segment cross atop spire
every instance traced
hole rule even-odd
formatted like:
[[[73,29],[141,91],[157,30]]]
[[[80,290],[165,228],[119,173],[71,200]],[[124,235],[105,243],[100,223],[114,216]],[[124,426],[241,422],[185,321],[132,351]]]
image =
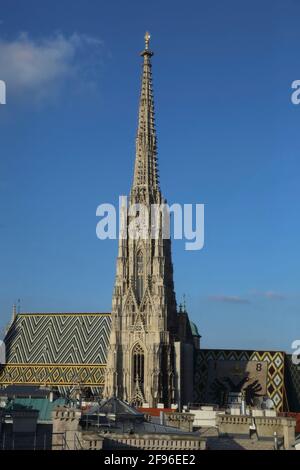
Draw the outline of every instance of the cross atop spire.
[[[145,49],[148,50],[149,46],[149,42],[151,37],[149,32],[147,31],[146,31],[144,39],[145,39]]]
[[[155,126],[154,109],[154,103],[152,85],[151,58],[154,54],[149,48],[150,33],[146,32],[145,37],[145,48],[141,53],[143,61],[142,81],[139,108],[139,113],[137,134],[136,141],[136,154],[134,176],[134,180],[132,190],[135,194],[142,192],[153,195],[152,199],[156,199],[159,191],[159,181],[157,163],[157,142]]]

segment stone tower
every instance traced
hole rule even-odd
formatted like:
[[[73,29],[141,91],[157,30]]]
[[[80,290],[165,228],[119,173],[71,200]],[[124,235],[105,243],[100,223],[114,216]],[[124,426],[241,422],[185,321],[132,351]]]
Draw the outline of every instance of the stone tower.
[[[116,396],[135,405],[146,403],[153,407],[162,402],[166,406],[187,400],[189,394],[184,394],[183,387],[192,389],[193,342],[187,314],[177,310],[174,289],[170,238],[165,238],[162,233],[163,211],[156,209],[165,203],[160,190],[157,160],[157,142],[154,118],[154,105],[152,85],[151,58],[153,54],[149,48],[150,34],[145,34],[145,48],[140,55],[143,57],[141,93],[140,98],[134,175],[128,207],[123,207],[119,243],[115,284],[112,303],[112,321],[110,343],[108,351],[104,397]],[[183,375],[182,370],[184,361],[188,361]]]

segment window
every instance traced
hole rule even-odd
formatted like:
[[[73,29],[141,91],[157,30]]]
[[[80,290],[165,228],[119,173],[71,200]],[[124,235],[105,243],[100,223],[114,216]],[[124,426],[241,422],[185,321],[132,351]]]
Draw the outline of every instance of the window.
[[[133,378],[135,385],[139,385],[139,386],[142,392],[143,391],[144,381],[144,351],[140,344],[136,344],[133,350]]]
[[[136,283],[137,293],[136,291],[138,301],[141,301],[143,295],[144,285],[144,268],[143,255],[141,251],[139,251],[137,255],[136,263],[137,262],[136,268],[137,276]]]

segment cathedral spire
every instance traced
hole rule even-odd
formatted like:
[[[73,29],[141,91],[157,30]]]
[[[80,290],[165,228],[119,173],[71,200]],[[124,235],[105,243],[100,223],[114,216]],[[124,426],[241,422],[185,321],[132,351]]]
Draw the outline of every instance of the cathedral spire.
[[[143,60],[142,80],[139,109],[138,127],[136,141],[136,154],[134,176],[134,180],[132,190],[135,192],[142,190],[147,193],[154,194],[159,191],[159,180],[157,164],[157,142],[154,118],[154,105],[152,85],[151,58],[154,54],[149,48],[150,34],[146,31],[145,38],[145,48],[141,53]]]
[[[156,154],[156,135],[154,123],[154,109],[151,72],[151,58],[153,54],[149,47],[150,34],[145,33],[145,48],[141,54],[143,58],[142,87],[140,98],[134,179],[131,191],[130,206],[125,204],[121,211],[121,231],[111,315],[112,326],[107,355],[107,369],[105,381],[104,396],[109,398],[113,392],[121,399],[128,401],[136,406],[148,403],[152,408],[163,402],[168,408],[171,404],[192,401],[191,391],[193,387],[187,387],[188,392],[184,392],[183,385],[192,382],[192,370],[190,364],[185,368],[187,372],[180,369],[185,362],[183,355],[190,358],[192,339],[187,337],[188,327],[185,323],[187,316],[178,315],[174,287],[170,239],[163,238],[163,214],[161,210],[155,211],[156,223],[152,223],[152,203],[158,208],[164,201],[159,188]],[[150,209],[148,223],[145,232],[146,236],[131,237],[131,222],[136,218],[135,223],[143,225],[143,219],[138,214],[132,215],[131,208],[136,205],[140,205],[138,213],[145,208]],[[153,238],[152,228],[156,232]],[[143,217],[147,217],[146,210]]]

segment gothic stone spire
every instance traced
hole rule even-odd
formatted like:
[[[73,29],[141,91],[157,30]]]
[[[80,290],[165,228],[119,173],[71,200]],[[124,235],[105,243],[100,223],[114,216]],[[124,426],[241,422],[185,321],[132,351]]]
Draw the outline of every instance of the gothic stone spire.
[[[122,220],[126,237],[120,237],[115,284],[112,302],[110,343],[108,348],[107,367],[104,395],[109,397],[115,394],[122,399],[141,405],[144,401],[154,407],[160,401],[167,406],[175,402],[179,403],[183,395],[181,386],[182,374],[178,368],[182,361],[179,357],[181,349],[179,325],[173,279],[173,269],[171,257],[171,244],[169,239],[164,239],[160,229],[155,240],[151,235],[151,223],[147,229],[146,237],[133,238],[129,236],[129,226],[135,216],[130,213],[130,207],[139,204],[143,205],[160,204],[164,201],[159,188],[156,160],[156,136],[154,124],[154,110],[151,74],[151,58],[153,53],[149,49],[149,35],[147,32],[145,38],[146,43],[143,53],[143,66],[142,87],[139,111],[139,120],[136,144],[136,155],[134,181],[131,191],[131,199],[129,208],[124,207],[122,211]]]
[[[143,61],[142,81],[139,108],[138,127],[136,141],[136,155],[133,186],[132,193],[136,193],[143,192],[152,195],[156,199],[156,193],[159,192],[159,180],[157,164],[157,140],[155,127],[154,108],[154,104],[152,84],[151,58],[153,54],[149,47],[150,34],[147,32],[145,36],[145,48],[141,53]]]

